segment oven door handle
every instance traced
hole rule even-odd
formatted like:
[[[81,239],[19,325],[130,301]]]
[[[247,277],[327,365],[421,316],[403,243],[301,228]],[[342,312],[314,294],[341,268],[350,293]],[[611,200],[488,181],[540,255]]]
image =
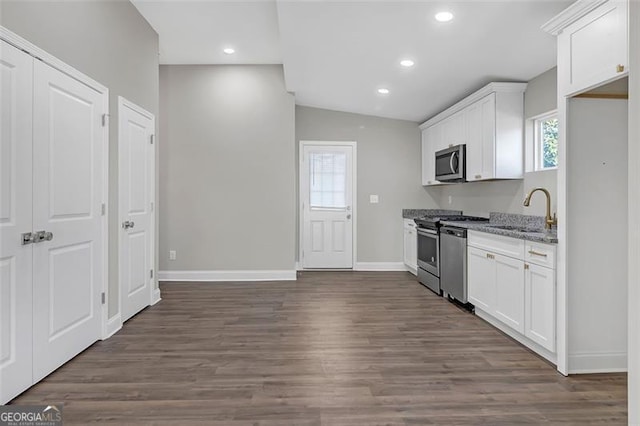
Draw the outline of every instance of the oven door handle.
[[[438,235],[437,231],[423,228],[417,228],[417,231],[419,235],[428,236],[436,236]]]

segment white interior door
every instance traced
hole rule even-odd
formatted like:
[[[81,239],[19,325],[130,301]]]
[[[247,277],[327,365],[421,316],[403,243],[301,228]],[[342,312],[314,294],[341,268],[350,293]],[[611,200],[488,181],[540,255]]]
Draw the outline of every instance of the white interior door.
[[[340,145],[329,143],[316,145],[302,144],[301,187],[302,219],[302,264],[304,268],[353,268],[353,202],[354,146],[349,144]]]
[[[22,234],[32,232],[32,86],[33,58],[0,40],[0,404],[4,404],[33,384],[32,365],[32,244],[22,244]]]
[[[150,304],[153,281],[151,270],[152,256],[154,176],[155,155],[153,137],[155,127],[154,116],[121,98],[119,104],[119,180],[121,223],[120,236],[120,287],[122,314],[122,320],[125,321]]]
[[[50,238],[33,244],[34,284],[33,309],[33,364],[34,380],[38,381],[97,340],[101,334],[101,293],[103,286],[103,241],[101,208],[103,201],[103,144],[107,143],[102,129],[103,95],[40,61],[34,61],[33,194],[33,230],[48,232]]]

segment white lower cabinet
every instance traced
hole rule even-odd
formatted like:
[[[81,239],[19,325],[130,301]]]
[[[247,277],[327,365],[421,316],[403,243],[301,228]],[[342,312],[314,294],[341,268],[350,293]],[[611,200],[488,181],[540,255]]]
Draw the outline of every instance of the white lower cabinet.
[[[496,293],[495,298],[496,302],[494,311],[496,318],[520,333],[525,333],[524,318],[525,304],[524,300],[525,292],[524,262],[521,260],[499,255],[495,255],[495,285]]]
[[[412,274],[417,275],[417,234],[415,222],[410,219],[404,219],[404,234],[403,238],[404,242],[404,263]]]
[[[468,247],[468,300],[475,306],[487,312],[491,312],[494,308],[496,291],[496,277],[495,264],[493,259],[493,255],[481,249],[473,247]]]
[[[469,300],[478,310],[494,319],[494,325],[501,324],[518,333],[509,333],[522,343],[534,350],[546,356],[555,352],[556,322],[556,298],[554,261],[555,257],[555,245],[537,243],[484,233],[469,231],[468,246],[468,288]],[[528,260],[533,252],[535,257],[545,253],[547,260],[535,263]],[[512,256],[503,255],[505,247],[510,247]]]
[[[551,352],[555,352],[556,318],[555,301],[556,297],[555,274],[555,270],[549,268],[531,264],[525,265],[525,329],[524,333],[526,337],[532,340]]]

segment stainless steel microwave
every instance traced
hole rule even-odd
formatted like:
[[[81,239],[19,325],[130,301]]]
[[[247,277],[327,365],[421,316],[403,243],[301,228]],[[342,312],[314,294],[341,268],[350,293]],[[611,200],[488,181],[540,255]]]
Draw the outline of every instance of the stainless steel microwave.
[[[463,143],[449,148],[438,151],[435,154],[435,179],[442,182],[462,182],[466,181],[466,151],[466,147]]]

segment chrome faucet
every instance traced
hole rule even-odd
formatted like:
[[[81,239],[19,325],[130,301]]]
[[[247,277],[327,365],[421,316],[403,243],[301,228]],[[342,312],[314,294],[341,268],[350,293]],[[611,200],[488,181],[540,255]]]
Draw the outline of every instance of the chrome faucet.
[[[549,191],[542,187],[538,187],[533,189],[529,192],[525,198],[523,205],[527,208],[530,204],[531,197],[535,191],[542,191],[546,196],[546,209],[545,226],[547,229],[551,229],[553,225],[557,225],[557,218],[555,213],[551,217],[551,199]]]

